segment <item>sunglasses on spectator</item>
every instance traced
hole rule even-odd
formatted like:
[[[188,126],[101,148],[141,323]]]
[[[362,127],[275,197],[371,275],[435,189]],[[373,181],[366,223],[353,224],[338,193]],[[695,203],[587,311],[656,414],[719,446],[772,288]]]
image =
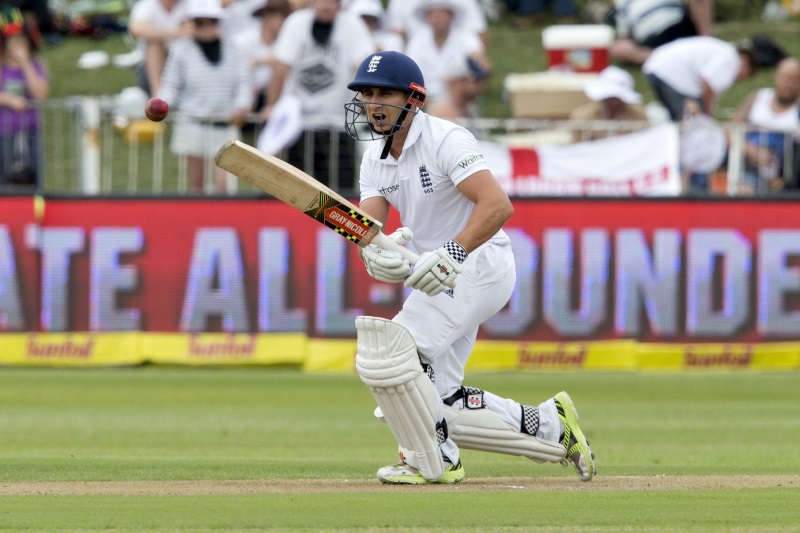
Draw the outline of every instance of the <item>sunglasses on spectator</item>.
[[[199,27],[210,25],[217,25],[219,21],[217,20],[219,19],[211,18],[195,18],[194,21],[195,25]]]

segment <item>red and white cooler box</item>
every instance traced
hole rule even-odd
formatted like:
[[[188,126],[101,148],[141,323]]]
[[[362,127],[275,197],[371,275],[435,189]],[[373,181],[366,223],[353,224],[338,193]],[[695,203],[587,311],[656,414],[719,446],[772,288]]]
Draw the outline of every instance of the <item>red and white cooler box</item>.
[[[578,72],[591,72],[598,73],[609,65],[609,50],[614,38],[614,31],[610,26],[602,24],[591,24],[587,25],[555,25],[545,28],[542,33],[543,46],[546,52],[548,69]]]

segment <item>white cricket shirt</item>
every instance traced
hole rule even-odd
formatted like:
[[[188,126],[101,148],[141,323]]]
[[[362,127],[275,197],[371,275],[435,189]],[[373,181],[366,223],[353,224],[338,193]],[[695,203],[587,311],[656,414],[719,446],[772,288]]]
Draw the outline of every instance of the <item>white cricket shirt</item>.
[[[435,250],[462,231],[474,210],[474,204],[457,189],[457,185],[478,171],[489,169],[474,136],[466,129],[454,123],[419,112],[413,120],[400,157],[397,161],[390,155],[384,160],[379,159],[386,141],[379,140],[372,143],[363,156],[360,173],[361,200],[378,196],[384,197],[399,212],[402,225],[410,228],[414,233],[413,246],[420,253]],[[501,230],[489,240],[498,244],[508,243],[508,236]]]
[[[707,82],[715,94],[720,94],[729,88],[735,81],[739,71],[740,65],[738,52],[732,44],[713,37],[700,36],[680,39],[663,45],[654,50],[643,65],[642,69],[645,74],[653,74],[675,90],[688,97],[700,97],[702,93],[702,79]]]

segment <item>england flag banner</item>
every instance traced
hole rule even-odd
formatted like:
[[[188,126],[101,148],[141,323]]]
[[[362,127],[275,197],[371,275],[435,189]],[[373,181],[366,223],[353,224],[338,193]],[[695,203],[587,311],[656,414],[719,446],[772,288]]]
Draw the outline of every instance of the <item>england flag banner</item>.
[[[516,148],[489,142],[481,142],[480,146],[494,174],[509,195],[521,197],[528,196],[678,196],[681,192],[681,183],[678,165],[678,130],[673,124],[663,124],[635,133],[588,142],[564,145],[541,145],[534,148]]]

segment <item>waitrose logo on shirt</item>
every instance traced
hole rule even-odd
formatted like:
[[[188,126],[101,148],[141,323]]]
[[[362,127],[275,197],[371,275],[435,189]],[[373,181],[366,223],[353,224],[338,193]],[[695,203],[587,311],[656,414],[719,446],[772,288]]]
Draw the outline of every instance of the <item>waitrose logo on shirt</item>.
[[[485,160],[483,154],[475,154],[460,162],[459,165],[462,169],[465,169],[471,165],[479,161]]]

